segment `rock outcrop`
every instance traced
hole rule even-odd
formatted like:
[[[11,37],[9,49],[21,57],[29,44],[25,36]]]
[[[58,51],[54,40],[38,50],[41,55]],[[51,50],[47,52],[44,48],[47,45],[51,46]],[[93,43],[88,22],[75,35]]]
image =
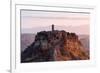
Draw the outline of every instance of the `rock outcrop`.
[[[39,62],[54,61],[60,61],[75,60],[85,60],[89,59],[89,54],[85,50],[82,44],[78,38],[78,36],[74,33],[70,33],[63,30],[59,31],[57,30],[53,30],[55,31],[44,31],[38,32],[36,36],[35,37],[35,41],[30,45],[26,48],[26,50],[21,53],[21,61],[22,63],[27,62]]]

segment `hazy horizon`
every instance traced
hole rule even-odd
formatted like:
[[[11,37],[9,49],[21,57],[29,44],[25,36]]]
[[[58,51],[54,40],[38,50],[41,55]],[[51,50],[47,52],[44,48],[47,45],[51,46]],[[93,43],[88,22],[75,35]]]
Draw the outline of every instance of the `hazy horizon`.
[[[55,25],[55,29],[58,30],[64,30],[70,32],[74,32],[78,34],[85,34],[89,35],[89,26],[90,22],[89,24],[90,21],[89,14],[75,13],[69,13],[65,12],[67,13],[59,12],[51,12],[35,11],[21,11],[21,33],[35,33],[41,31],[50,31],[51,29],[51,25],[53,24]]]

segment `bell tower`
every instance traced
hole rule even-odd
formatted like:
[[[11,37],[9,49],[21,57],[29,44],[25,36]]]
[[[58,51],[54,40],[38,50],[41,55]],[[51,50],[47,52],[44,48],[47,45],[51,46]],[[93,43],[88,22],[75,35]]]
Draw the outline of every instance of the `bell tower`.
[[[52,24],[52,31],[54,31],[54,24]]]

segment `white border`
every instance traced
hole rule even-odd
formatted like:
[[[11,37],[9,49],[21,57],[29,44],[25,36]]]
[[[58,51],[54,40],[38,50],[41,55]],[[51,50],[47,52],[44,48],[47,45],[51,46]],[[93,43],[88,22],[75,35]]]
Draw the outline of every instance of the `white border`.
[[[45,6],[32,5],[14,4],[12,2],[12,23],[11,21],[12,27],[11,25],[12,33],[12,44],[11,49],[12,47],[11,52],[12,53],[11,56],[12,56],[11,59],[11,71],[13,72],[17,72],[19,73],[20,71],[22,72],[31,71],[35,71],[33,72],[37,71],[42,70],[40,71],[45,70],[61,69],[72,68],[78,68],[83,67],[85,68],[90,66],[94,66],[96,62],[95,61],[95,38],[94,40],[95,36],[94,31],[95,15],[95,10],[92,6],[92,8],[79,7],[78,9],[77,7],[75,8],[65,6],[63,7],[62,5],[61,9],[59,5],[58,7],[56,6],[57,7],[53,6],[54,7],[50,6],[52,7],[48,6],[47,7]],[[91,50],[90,51],[90,60],[74,61],[66,61],[68,62],[63,61],[62,63],[60,62],[51,62],[39,63],[35,63],[21,64],[20,61],[20,9],[24,9],[39,10],[47,10],[62,11],[66,11],[81,12],[89,12],[91,15],[90,20],[91,18],[90,23],[90,43],[91,41],[90,46]]]

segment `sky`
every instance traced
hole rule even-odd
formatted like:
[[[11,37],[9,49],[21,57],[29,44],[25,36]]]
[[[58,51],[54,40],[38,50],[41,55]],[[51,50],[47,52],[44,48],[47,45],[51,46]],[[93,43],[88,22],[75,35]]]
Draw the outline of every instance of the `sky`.
[[[55,25],[55,29],[65,30],[71,32],[76,32],[78,34],[89,34],[89,29],[90,19],[90,15],[85,13],[80,13],[64,12],[54,12],[42,11],[22,10],[21,13],[21,29],[22,33],[34,33],[44,30],[51,30],[51,25],[53,24]]]

